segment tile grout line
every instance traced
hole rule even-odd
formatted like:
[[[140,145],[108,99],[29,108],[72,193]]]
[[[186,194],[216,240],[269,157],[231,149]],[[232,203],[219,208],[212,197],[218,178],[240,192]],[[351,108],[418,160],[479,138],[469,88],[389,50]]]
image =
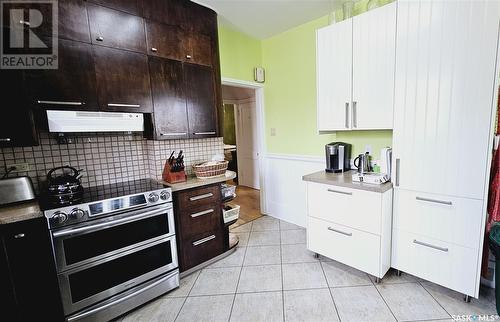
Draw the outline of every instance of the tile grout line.
[[[234,307],[235,300],[240,282],[242,272],[243,268],[243,264],[245,260],[248,248],[246,246],[245,249],[245,253],[243,257],[242,265],[240,266],[240,270],[236,287],[232,302],[229,316],[228,321],[232,320],[231,319]],[[236,247],[238,247],[237,245]]]
[[[339,312],[334,298],[329,284],[328,279],[324,270],[323,264],[318,258],[318,262],[319,262],[328,287],[328,291],[333,302],[336,313],[339,320],[340,321],[341,321],[340,314]]]
[[[201,274],[201,272],[200,270],[198,274],[195,279],[195,280],[189,290],[186,297],[185,297],[181,307],[177,313],[174,319],[175,322],[178,318],[192,290],[198,279]]]
[[[417,284],[421,286],[433,299],[449,316],[451,319],[452,317],[452,315],[447,311],[445,307],[443,307],[439,301],[426,289],[424,285],[422,285],[422,282],[418,281],[417,280]]]
[[[372,283],[372,284],[376,290],[379,295],[382,299],[386,306],[389,310],[393,317],[394,317],[395,321],[401,321],[399,320],[398,320],[390,306],[389,306],[387,302],[375,284],[371,278],[370,279]]]

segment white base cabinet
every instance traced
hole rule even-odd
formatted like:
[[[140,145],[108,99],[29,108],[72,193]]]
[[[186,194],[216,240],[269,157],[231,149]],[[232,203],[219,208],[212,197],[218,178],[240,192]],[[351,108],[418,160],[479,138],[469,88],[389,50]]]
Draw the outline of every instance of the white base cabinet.
[[[326,184],[307,182],[307,202],[308,206],[307,237],[308,249],[314,252],[365,272],[381,279],[390,268],[392,213],[392,188],[382,193],[362,190]]]

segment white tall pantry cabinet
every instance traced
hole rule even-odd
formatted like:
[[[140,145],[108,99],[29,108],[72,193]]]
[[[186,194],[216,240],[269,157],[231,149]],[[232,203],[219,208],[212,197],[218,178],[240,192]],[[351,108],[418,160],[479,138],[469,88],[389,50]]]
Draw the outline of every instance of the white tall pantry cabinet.
[[[498,73],[497,54],[500,10],[499,1],[434,1],[398,1],[397,20],[393,148],[393,174],[394,192],[392,254],[391,265],[398,269],[474,297],[478,297],[481,260],[481,253],[485,226],[488,173],[492,142],[492,122]]]

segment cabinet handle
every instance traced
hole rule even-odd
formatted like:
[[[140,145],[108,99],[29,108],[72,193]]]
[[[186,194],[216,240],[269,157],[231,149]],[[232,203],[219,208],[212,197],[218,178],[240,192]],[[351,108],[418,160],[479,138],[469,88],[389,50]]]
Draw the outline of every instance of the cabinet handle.
[[[204,194],[192,197],[189,198],[190,201],[195,201],[203,199],[209,198],[213,196],[213,193],[206,193],[208,194]]]
[[[186,55],[187,60],[188,59],[191,59],[193,57],[190,55]]]
[[[97,41],[101,41],[101,42],[105,39],[101,36],[100,36],[96,38]]]
[[[445,252],[448,252],[448,248],[441,247],[430,244],[416,240],[415,238],[413,241],[413,243],[423,246],[438,250]]]
[[[198,132],[192,133],[195,135],[214,135],[217,133],[214,131],[210,131],[208,132]]]
[[[0,142],[10,142],[11,140],[11,138],[0,138]]]
[[[60,105],[69,105],[80,106],[85,104],[84,102],[70,101],[60,101],[42,100],[37,100],[38,105],[39,104],[43,104]]]
[[[353,101],[353,127],[356,128],[357,128],[357,101]]]
[[[180,136],[187,135],[187,133],[185,132],[172,132],[170,133],[160,133],[160,136]]]
[[[452,205],[452,203],[451,201],[447,201],[432,199],[428,198],[420,197],[417,196],[416,199],[417,200],[426,202],[442,204],[447,205]]]
[[[27,26],[30,26],[30,22],[22,20],[20,20],[19,23]]]
[[[158,51],[157,48],[153,47],[151,49],[152,52],[157,52]]]
[[[398,157],[396,160],[396,168],[395,173],[396,171],[395,176],[396,174],[395,186],[399,186],[400,178],[400,160]]]
[[[326,190],[329,192],[341,194],[347,195],[351,195],[353,194],[352,192],[348,192],[331,189]]]
[[[216,238],[216,236],[214,235],[210,235],[212,236],[209,236],[205,238],[198,240],[192,243],[194,245],[192,246],[197,246],[207,242]]]
[[[207,210],[191,214],[190,216],[193,218],[194,218],[205,215],[209,214],[214,212],[214,209],[211,209]]]
[[[107,106],[110,107],[131,107],[138,108],[142,105],[138,104],[126,104],[112,103],[108,103]]]
[[[349,116],[348,118],[349,110],[349,102],[346,102],[345,105],[345,128],[349,128]]]
[[[14,235],[14,239],[18,239],[26,237],[25,236],[25,234],[24,233],[21,233]]]
[[[338,233],[342,234],[346,236],[352,236],[352,233],[345,232],[340,230],[338,230],[332,227],[328,227],[328,230]]]

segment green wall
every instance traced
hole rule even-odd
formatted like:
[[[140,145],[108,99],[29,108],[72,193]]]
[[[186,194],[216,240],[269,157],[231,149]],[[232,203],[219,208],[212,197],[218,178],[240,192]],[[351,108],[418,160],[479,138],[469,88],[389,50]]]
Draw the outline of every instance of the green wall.
[[[221,68],[221,73],[223,77],[231,78],[240,80],[253,81],[254,68],[262,65],[262,56],[261,41],[229,28],[219,25],[218,31]]]
[[[266,81],[264,85],[265,107],[265,128],[266,148],[269,153],[320,156],[324,154],[324,145],[333,141],[344,141],[353,145],[352,157],[364,152],[366,144],[371,146],[373,155],[377,160],[381,148],[392,145],[392,131],[356,131],[340,132],[329,134],[318,134],[316,124],[316,49],[315,30],[327,25],[329,17],[325,16],[299,26],[267,39],[260,41],[261,54],[256,53],[257,46],[254,41],[245,42],[247,49],[241,44],[250,37],[237,32],[222,28],[220,33],[222,76],[252,81],[254,64],[260,62],[266,70]],[[363,0],[361,4],[357,3],[354,10],[355,14],[363,13],[367,0]],[[271,129],[275,129],[275,136],[271,136]],[[392,2],[389,0],[380,0],[381,3]],[[235,46],[225,41],[235,41]]]

